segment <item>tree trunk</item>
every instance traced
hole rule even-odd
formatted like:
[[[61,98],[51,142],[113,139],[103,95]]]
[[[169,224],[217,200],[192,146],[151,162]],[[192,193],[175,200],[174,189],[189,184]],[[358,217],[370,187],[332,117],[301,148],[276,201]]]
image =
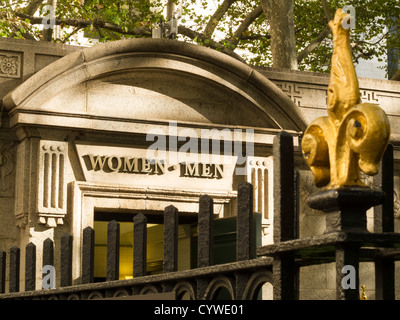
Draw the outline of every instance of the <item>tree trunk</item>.
[[[298,66],[297,61],[297,57],[293,16],[294,4],[294,0],[261,0],[262,7],[270,26],[271,44],[271,49],[273,60],[273,67],[280,68],[292,69],[296,70]]]

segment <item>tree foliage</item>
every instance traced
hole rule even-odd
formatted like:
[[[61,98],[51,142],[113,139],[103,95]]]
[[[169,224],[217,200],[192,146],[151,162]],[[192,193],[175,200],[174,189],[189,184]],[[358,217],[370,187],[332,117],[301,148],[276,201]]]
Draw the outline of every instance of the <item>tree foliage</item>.
[[[386,60],[387,50],[400,47],[400,5],[398,0],[354,0],[350,2],[342,0],[264,0],[259,1],[239,0],[182,0],[182,16],[179,21],[178,40],[194,42],[223,52],[254,65],[272,66],[275,58],[271,49],[272,20],[265,19],[270,14],[281,14],[274,11],[274,3],[287,3],[293,10],[294,35],[298,68],[304,70],[328,72],[332,48],[331,33],[327,25],[337,9],[350,4],[354,7],[356,15],[356,27],[351,33],[353,56],[356,63],[360,58],[369,59],[376,58]],[[138,37],[151,37],[151,29],[161,19],[166,20],[164,8],[168,0],[2,0],[0,4],[0,36],[71,43],[76,33],[83,32],[89,37],[101,42]],[[42,25],[45,8],[49,4],[55,5],[55,22],[59,27],[59,32],[50,33],[50,37],[43,31]]]

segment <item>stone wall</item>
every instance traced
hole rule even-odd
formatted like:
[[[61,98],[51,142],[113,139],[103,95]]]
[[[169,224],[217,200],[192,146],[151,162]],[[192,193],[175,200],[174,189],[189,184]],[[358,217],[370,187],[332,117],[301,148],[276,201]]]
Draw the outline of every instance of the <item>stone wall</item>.
[[[326,115],[326,106],[327,90],[330,75],[328,74],[289,70],[283,70],[271,68],[261,68],[257,67],[256,70],[273,82],[285,92],[301,109],[305,118],[309,122],[321,116]],[[400,111],[398,107],[400,104],[400,81],[395,81],[365,78],[359,78],[359,84],[362,102],[368,102],[378,104],[385,111],[389,118],[391,124],[392,136],[392,141],[395,145],[399,145],[400,123]]]
[[[0,38],[0,106],[2,110],[2,98],[8,93],[25,81],[34,74],[48,65],[62,57],[75,51],[83,49],[81,47],[52,43],[24,40]],[[0,175],[1,179],[0,186],[0,204],[2,208],[2,218],[3,222],[0,227],[0,239],[3,237],[16,240],[18,237],[18,230],[16,227],[15,217],[13,213],[14,207],[20,205],[14,203],[15,191],[15,177],[18,170],[16,167],[16,157],[18,138],[16,134],[7,129],[9,119],[6,112],[2,112],[0,126]],[[24,172],[27,183],[31,174],[26,168],[19,168],[20,173]],[[10,245],[9,241],[4,242]]]
[[[83,47],[37,41],[0,38],[0,99],[35,73],[58,59],[70,53],[83,49]],[[326,102],[327,88],[329,81],[329,74],[277,69],[271,68],[255,67],[255,69],[278,86],[301,109],[308,122],[326,113]],[[400,103],[400,82],[386,80],[363,78],[359,78],[360,89],[363,102],[377,103],[384,109],[391,121],[393,141],[397,141],[400,134],[400,113],[397,107]]]
[[[1,221],[0,228],[0,250],[8,251],[11,246],[18,245],[20,237],[24,237],[18,225],[19,221],[14,213],[17,208],[21,208],[27,205],[28,201],[21,203],[15,203],[15,195],[24,189],[22,186],[16,187],[15,183],[17,175],[22,175],[25,182],[25,188],[29,188],[36,168],[27,166],[17,168],[17,149],[24,149],[24,154],[28,161],[33,161],[30,148],[26,148],[27,141],[20,144],[18,142],[24,133],[18,130],[12,131],[8,129],[9,116],[3,111],[1,116],[0,129],[0,204],[1,210],[0,217]],[[23,40],[0,38],[0,108],[3,110],[2,98],[8,93],[25,81],[37,72],[53,62],[66,55],[75,51],[83,49],[81,47],[52,43]]]
[[[2,98],[8,93],[35,73],[60,58],[75,51],[83,49],[81,47],[55,43],[41,42],[30,40],[24,40],[0,38],[0,98]]]
[[[0,38],[0,99],[35,73],[58,59],[70,53],[83,49],[83,47],[53,43],[23,40]],[[326,104],[327,88],[329,81],[329,75],[327,74],[259,67],[255,67],[255,69],[278,86],[302,111],[305,118],[309,122],[322,115],[326,115]],[[363,78],[359,78],[360,89],[363,102],[377,103],[381,106],[390,118],[392,131],[392,140],[396,145],[400,140],[400,113],[397,107],[400,103],[400,82],[386,80]]]

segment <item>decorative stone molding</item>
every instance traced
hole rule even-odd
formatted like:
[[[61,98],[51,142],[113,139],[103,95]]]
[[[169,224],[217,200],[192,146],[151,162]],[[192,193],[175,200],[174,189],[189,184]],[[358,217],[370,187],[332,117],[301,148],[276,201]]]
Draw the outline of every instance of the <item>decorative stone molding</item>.
[[[277,82],[276,80],[275,84],[292,100],[297,106],[301,106],[301,100],[303,96],[300,90],[300,88],[298,84],[293,82]]]
[[[269,229],[271,222],[269,212],[269,192],[273,189],[269,190],[270,183],[269,179],[271,174],[272,167],[272,163],[270,158],[258,157],[248,157],[246,165],[247,169],[247,181],[253,185],[253,208],[254,212],[261,213],[262,217],[262,230],[264,235],[269,234]]]
[[[399,193],[397,189],[394,189],[394,195],[393,193],[394,199],[394,216],[396,219],[400,219],[400,202]]]
[[[36,201],[36,189],[37,157],[39,142],[39,138],[33,137],[23,137],[17,146],[15,181],[15,211],[14,211],[18,227],[23,228],[26,226],[29,220],[29,215],[31,214],[33,201]]]
[[[23,228],[26,224],[27,226],[28,221],[28,217],[25,215],[21,215],[16,217],[17,219],[16,225],[20,228]]]
[[[377,93],[377,92],[370,90],[362,90],[364,89],[360,90],[361,98],[363,102],[379,103],[379,99]]]
[[[273,81],[298,107],[305,107],[302,103],[302,98],[307,98],[305,93],[303,89],[306,89],[308,91],[308,95],[315,95],[316,90],[325,90],[324,100],[327,96],[327,89],[325,85],[321,84],[321,86],[319,89],[316,85],[305,83],[300,83],[284,81],[274,80]],[[365,89],[361,89],[360,92],[361,98],[363,102],[379,103],[379,92],[372,90]]]
[[[2,77],[15,78],[20,78],[21,74],[21,54],[19,53],[13,53],[4,51],[0,51],[0,76]]]
[[[96,131],[103,130],[107,131],[112,127],[114,132],[131,132],[139,127],[129,122],[146,119],[159,121],[175,119],[193,123],[215,123],[232,126],[249,126],[300,131],[306,128],[307,123],[301,112],[290,100],[285,93],[277,89],[275,85],[252,68],[225,55],[196,45],[180,42],[162,42],[158,39],[128,39],[115,43],[108,43],[83,49],[70,54],[68,58],[55,61],[51,68],[44,68],[33,75],[3,98],[4,110],[13,110],[10,121],[16,124],[31,123],[35,125],[56,126],[61,123],[64,128],[89,128]],[[99,77],[113,77],[118,74],[123,74],[130,69],[133,83],[129,86],[122,86],[109,79],[98,82]],[[140,72],[151,85],[144,90],[133,84]],[[163,108],[157,107],[160,92],[171,97],[163,100]],[[51,117],[43,117],[44,113],[57,115],[58,119],[56,124]],[[69,107],[59,108],[70,100],[69,95],[75,100]],[[111,89],[118,99],[105,95]],[[200,84],[207,95],[197,92]],[[167,84],[174,81],[181,84],[172,87]],[[248,84],[244,91],[240,83]],[[150,58],[148,52],[158,53]],[[35,112],[40,105],[41,114]],[[132,65],[138,66],[132,71]],[[20,117],[21,109],[24,116]]]
[[[247,167],[248,165],[248,182],[254,186],[254,211],[262,213],[264,218],[268,218],[268,162],[263,158],[250,157],[252,158],[248,160]]]
[[[10,197],[14,195],[14,179],[12,176],[15,172],[15,158],[16,152],[15,143],[11,141],[12,142],[6,141],[0,141],[0,197]]]
[[[39,223],[44,224],[49,227],[55,227],[60,224],[63,224],[63,219],[67,213],[66,208],[66,196],[65,169],[67,146],[67,142],[44,141],[40,141],[39,161],[38,180],[37,213],[39,217]]]

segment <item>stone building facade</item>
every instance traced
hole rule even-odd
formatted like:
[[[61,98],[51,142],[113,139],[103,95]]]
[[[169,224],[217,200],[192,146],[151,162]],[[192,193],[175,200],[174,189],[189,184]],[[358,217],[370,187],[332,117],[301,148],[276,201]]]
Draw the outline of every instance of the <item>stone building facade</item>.
[[[299,237],[324,233],[324,220],[321,214],[308,208],[304,199],[316,190],[301,155],[299,145],[303,131],[312,120],[326,113],[326,95],[329,77],[324,74],[251,67],[210,49],[176,41],[152,39],[124,40],[86,48],[18,40],[0,39],[0,97],[3,101],[0,134],[0,200],[1,206],[0,249],[6,251],[13,246],[24,248],[29,241],[37,245],[39,266],[43,239],[50,238],[56,243],[64,233],[72,233],[74,258],[73,281],[79,285],[82,231],[86,226],[96,227],[99,235],[97,257],[100,261],[103,255],[101,234],[105,232],[102,223],[114,219],[127,224],[137,212],[145,213],[153,224],[148,233],[155,246],[159,241],[160,218],[165,207],[172,204],[180,211],[183,222],[180,231],[182,257],[180,269],[190,268],[190,241],[200,196],[207,192],[214,200],[215,219],[234,217],[238,183],[245,181],[254,185],[254,211],[261,213],[261,244],[272,243],[273,209],[272,185],[274,181],[272,159],[272,140],[282,129],[293,135],[296,152],[297,187],[300,195],[298,202]],[[400,83],[392,81],[360,79],[360,88],[363,100],[380,104],[390,119],[396,162],[400,158]],[[300,299],[334,298],[334,271],[330,265],[303,269]],[[360,276],[372,298],[371,266],[366,265]],[[399,175],[395,162],[395,215],[399,217]],[[148,267],[156,272],[161,258],[154,248],[154,255],[149,257]],[[98,267],[98,279],[105,272]],[[129,271],[123,271],[121,276],[130,277]],[[373,220],[369,214],[369,225],[372,229]],[[38,284],[41,275],[38,269]],[[400,224],[396,221],[396,232]]]

